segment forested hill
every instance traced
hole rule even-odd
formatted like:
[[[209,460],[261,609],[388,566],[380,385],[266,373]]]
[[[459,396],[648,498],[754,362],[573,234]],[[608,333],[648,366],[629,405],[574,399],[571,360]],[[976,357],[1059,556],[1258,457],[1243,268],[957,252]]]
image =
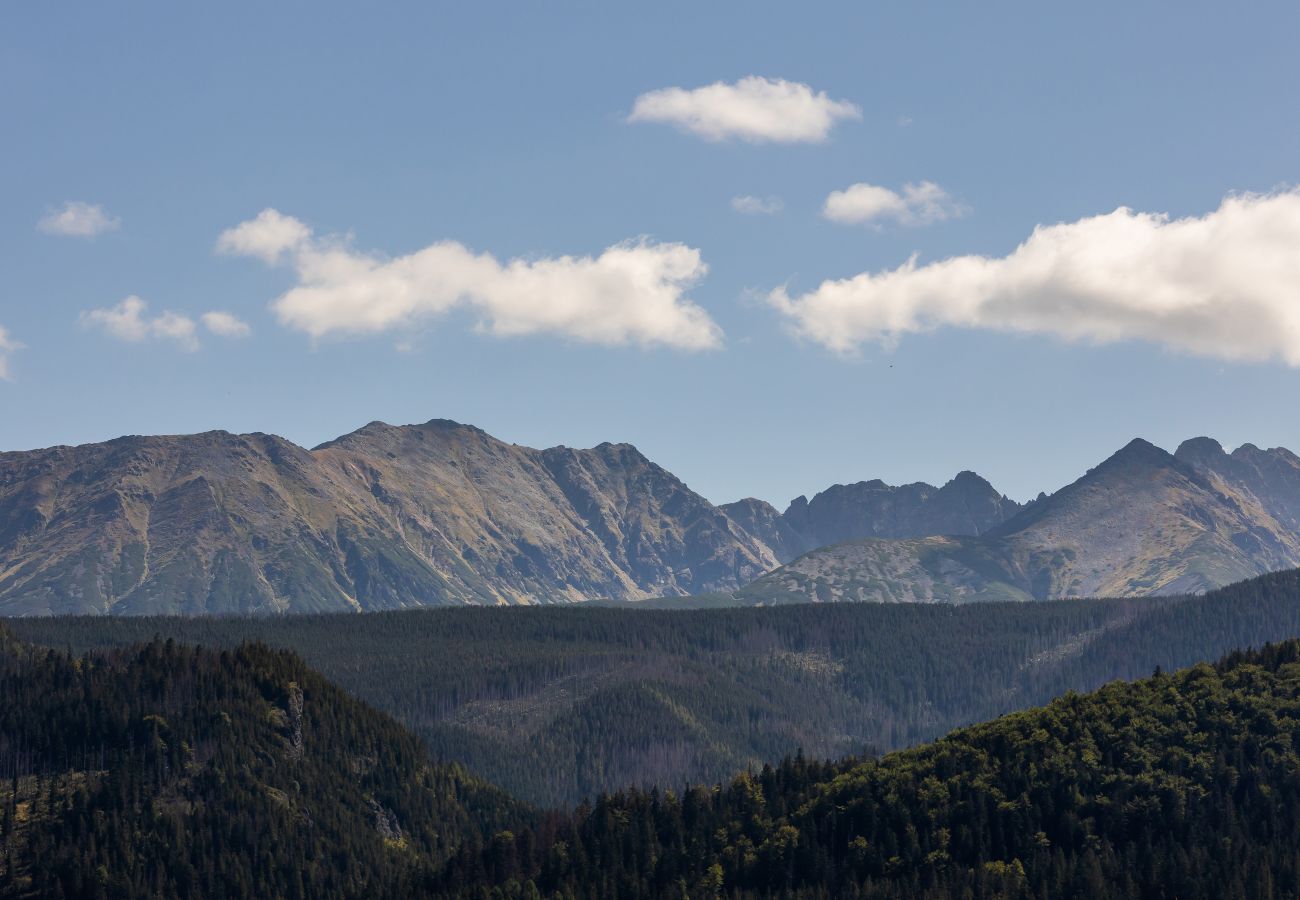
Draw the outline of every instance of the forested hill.
[[[422,877],[461,845],[531,820],[525,808],[455,767],[430,765],[424,744],[401,726],[325,681],[288,652],[251,645],[228,651],[206,650],[160,641],[83,658],[21,645],[0,625],[0,896],[55,898],[318,898],[418,896]]]
[[[189,643],[233,647],[249,639],[290,648],[342,687],[395,716],[423,738],[437,759],[455,761],[523,799],[545,806],[576,804],[584,798],[630,785],[714,782],[803,748],[810,757],[829,758],[908,747],[971,723],[1047,702],[1067,690],[1089,690],[1115,678],[1140,678],[1158,665],[1170,669],[1218,658],[1233,649],[1300,636],[1300,571],[1271,574],[1198,597],[968,605],[848,604],[686,611],[585,608],[482,608],[273,619],[96,617],[10,620],[12,630],[27,641],[78,651],[144,641],[157,634]]]
[[[1266,900],[1300,895],[1300,644],[1295,641],[1134,683],[1115,682],[1089,695],[1068,694],[1049,705],[960,731],[933,744],[870,761],[823,766],[798,759],[735,779],[719,789],[615,794],[583,808],[547,843],[526,832],[497,842],[485,853],[459,855],[449,866],[441,886],[450,897],[495,882],[502,898],[548,896],[582,898],[726,897],[731,898],[1179,898],[1183,900]]]

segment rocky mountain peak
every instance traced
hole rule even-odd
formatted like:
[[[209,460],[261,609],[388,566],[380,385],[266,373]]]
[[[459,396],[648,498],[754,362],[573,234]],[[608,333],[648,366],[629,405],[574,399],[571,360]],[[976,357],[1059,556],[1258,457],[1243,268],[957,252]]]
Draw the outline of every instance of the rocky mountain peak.
[[[1202,436],[1189,439],[1182,442],[1175,451],[1174,457],[1179,460],[1195,466],[1219,464],[1227,454],[1221,444],[1213,438]]]
[[[1161,467],[1176,464],[1174,456],[1165,450],[1142,438],[1135,438],[1092,470],[1098,472],[1122,468],[1145,467]]]

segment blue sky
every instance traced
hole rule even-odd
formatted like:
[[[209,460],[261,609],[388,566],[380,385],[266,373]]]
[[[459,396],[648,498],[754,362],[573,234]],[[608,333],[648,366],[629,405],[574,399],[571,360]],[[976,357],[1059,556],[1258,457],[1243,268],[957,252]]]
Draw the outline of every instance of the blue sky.
[[[754,494],[778,504],[841,480],[940,481],[971,467],[1017,499],[1061,486],[1138,434],[1170,448],[1192,435],[1300,449],[1293,302],[1292,188],[1300,179],[1300,8],[1293,4],[906,4],[131,4],[10,4],[0,15],[0,318],[8,377],[0,382],[0,449],[21,449],[140,433],[271,431],[310,446],[378,418],[395,424],[450,417],[529,446],[630,441],[716,502]],[[666,302],[699,310],[718,335],[712,348],[616,328],[639,298],[595,296],[596,314],[507,332],[532,281],[504,282],[500,267],[519,257],[535,268],[640,239],[642,250],[682,245],[707,267]],[[303,247],[374,267],[442,242],[457,242],[469,268],[496,267],[462,290],[478,298],[360,328],[355,305],[322,325],[311,304],[342,301],[352,282],[303,293],[308,250],[291,250],[270,266],[246,252],[216,252],[219,236],[271,208],[312,230]],[[746,135],[709,139],[668,121],[628,121],[639,96],[666,89],[736,84],[747,76],[786,80],[856,108],[813,141]],[[1199,230],[1110,220],[1119,250],[1153,235],[1152,263],[1125,258],[1080,300],[1066,288],[1091,270],[1037,282],[1032,259],[936,286],[928,263],[973,255],[1006,258],[1040,225],[1077,222],[1124,208],[1206,220]],[[928,181],[944,191],[944,215],[877,215],[849,225],[823,214],[828,195],[862,183],[896,192]],[[922,274],[900,286],[860,284],[840,308],[817,292],[824,282],[896,269],[915,254]],[[1141,305],[1170,284],[1212,303],[1212,316],[1156,314]],[[79,237],[51,220],[69,201],[100,207],[102,233]],[[1071,261],[1090,260],[1099,245],[1075,227],[1061,233]],[[245,336],[214,333],[200,317],[217,310],[248,326]],[[775,214],[738,213],[734,197],[780,198]],[[881,303],[910,310],[910,326],[881,330]],[[1217,213],[1227,195],[1272,196],[1235,214]],[[585,325],[615,316],[615,342],[594,340]],[[147,304],[134,320],[110,320],[129,296]],[[783,312],[771,294],[784,286],[792,305]]]

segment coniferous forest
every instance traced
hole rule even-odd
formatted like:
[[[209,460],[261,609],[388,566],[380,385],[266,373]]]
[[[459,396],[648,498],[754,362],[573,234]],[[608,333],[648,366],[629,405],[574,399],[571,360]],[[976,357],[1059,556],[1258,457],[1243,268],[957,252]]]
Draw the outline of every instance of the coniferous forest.
[[[1050,704],[954,733],[937,742],[877,759],[820,764],[797,757],[710,789],[618,793],[579,808],[547,847],[526,834],[509,841],[503,836],[479,854],[459,853],[441,876],[441,889],[454,896],[494,882],[503,897],[572,897],[1169,898],[1228,900],[1297,896],[1300,882],[1300,642],[1292,641],[1133,683],[1117,682],[1086,695],[1070,693]]]
[[[955,732],[936,742],[879,757],[817,763],[799,754],[712,786],[623,791],[602,795],[568,813],[538,814],[455,768],[432,766],[418,737],[325,682],[291,654],[251,643],[232,651],[195,649],[163,640],[81,657],[22,644],[5,632],[2,661],[4,794],[2,891],[9,897],[377,897],[592,898],[695,897],[1280,898],[1300,895],[1300,642],[1291,641],[1131,682],[1120,682]]]
[[[459,765],[539,808],[570,807],[597,794],[627,788],[718,782],[801,750],[811,758],[830,759],[910,747],[960,727],[1049,701],[1068,690],[1088,691],[1116,678],[1133,678],[1219,658],[1233,650],[1300,635],[1300,572],[1281,572],[1192,597],[984,604],[807,604],[769,608],[678,611],[617,608],[480,608],[277,618],[94,617],[14,619],[9,625],[21,639],[75,653],[152,640],[155,635],[189,644],[233,648],[248,640],[288,648],[341,687],[399,720],[423,739],[437,761]]]
[[[431,765],[423,743],[391,720],[330,684],[290,653],[249,643],[233,650],[209,650],[161,641],[84,657],[22,645],[0,630],[0,770],[3,774],[3,894],[36,897],[264,897],[309,898],[413,895],[415,874],[438,865],[471,836],[487,836],[531,820],[523,806],[456,767]]]

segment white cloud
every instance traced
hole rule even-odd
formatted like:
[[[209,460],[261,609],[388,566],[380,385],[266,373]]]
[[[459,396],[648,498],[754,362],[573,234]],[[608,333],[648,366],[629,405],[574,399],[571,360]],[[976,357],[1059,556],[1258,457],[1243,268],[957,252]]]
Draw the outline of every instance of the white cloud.
[[[721,82],[690,90],[677,87],[664,88],[639,95],[627,121],[665,123],[712,141],[736,138],[751,142],[820,142],[825,140],[838,120],[861,118],[860,109],[851,102],[831,100],[825,92],[815,92],[808,84],[748,75],[732,85]]]
[[[0,380],[6,380],[10,377],[9,364],[9,355],[23,347],[23,345],[11,337],[8,331],[0,325]]]
[[[174,341],[184,349],[192,351],[198,349],[197,326],[192,318],[170,311],[165,311],[153,318],[146,315],[147,304],[140,297],[131,295],[113,307],[86,311],[79,317],[83,326],[99,328],[114,338],[130,342],[139,342],[149,339],[161,339]]]
[[[876,223],[890,219],[904,225],[913,226],[924,225],[964,215],[967,210],[938,185],[929,181],[905,184],[901,193],[887,188],[866,183],[857,183],[842,191],[833,191],[826,199],[823,210],[823,217],[842,224]]]
[[[784,288],[771,292],[768,302],[790,319],[797,333],[839,352],[851,352],[868,340],[891,342],[903,335],[947,326],[1054,335],[1064,339],[1105,343],[1127,340],[1147,340],[1177,350],[1229,360],[1279,359],[1300,367],[1300,189],[1264,195],[1246,194],[1227,197],[1218,209],[1198,218],[1171,219],[1167,215],[1135,212],[1127,208],[1070,223],[1037,227],[1029,238],[1006,257],[959,256],[920,266],[914,258],[895,270],[824,282],[812,292],[791,298]]]
[[[312,335],[380,333],[465,306],[479,314],[481,330],[497,335],[555,334],[590,343],[665,345],[694,351],[720,345],[722,332],[705,311],[684,296],[708,271],[697,250],[678,243],[628,242],[612,246],[596,257],[560,257],[500,262],[489,253],[477,254],[457,242],[438,242],[404,256],[390,258],[356,251],[340,240],[317,238],[299,221],[270,210],[220,235],[217,248],[273,260],[284,254],[298,276],[298,284],[271,303],[281,323]],[[290,243],[280,236],[264,241],[248,238],[262,222],[276,222],[277,234],[303,235]]]
[[[209,311],[201,315],[200,319],[206,329],[211,332],[224,337],[241,338],[251,335],[251,327],[246,323],[232,314],[222,311]]]
[[[295,218],[283,215],[276,210],[267,208],[255,218],[223,232],[218,239],[217,248],[218,252],[234,255],[254,256],[269,264],[276,264],[284,254],[300,247],[310,239],[312,231],[304,224]]]
[[[780,212],[784,206],[783,201],[777,196],[760,197],[751,195],[735,196],[731,202],[733,209],[743,214],[756,215],[773,215]]]
[[[39,221],[37,227],[43,232],[54,235],[80,237],[93,237],[108,231],[115,230],[120,226],[120,219],[110,215],[100,206],[78,201],[67,201],[60,208],[49,213]]]

